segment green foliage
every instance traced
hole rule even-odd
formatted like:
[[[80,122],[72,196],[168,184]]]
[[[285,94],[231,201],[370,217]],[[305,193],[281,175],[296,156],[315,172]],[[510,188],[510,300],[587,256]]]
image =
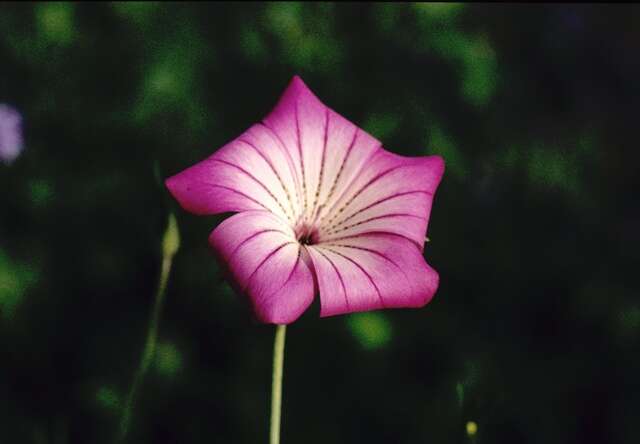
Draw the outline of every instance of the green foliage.
[[[347,324],[352,334],[364,349],[371,350],[382,348],[388,345],[392,339],[393,335],[393,331],[392,326],[386,315],[380,312],[367,312],[349,315],[347,318]]]
[[[71,44],[76,39],[75,18],[75,10],[76,4],[68,2],[44,2],[35,4],[35,12],[37,29],[42,39],[53,44],[64,46]]]
[[[263,21],[267,30],[278,43],[278,50],[281,56],[293,69],[326,74],[340,70],[340,66],[343,61],[343,48],[335,36],[335,4],[327,3],[318,3],[311,5],[306,5],[296,2],[273,2],[266,4]]]
[[[136,103],[132,110],[133,118],[138,124],[144,125],[158,119],[169,117],[176,114],[185,116],[189,129],[200,132],[210,117],[201,102],[202,90],[202,62],[205,56],[205,44],[191,21],[187,20],[179,25],[169,37],[158,42],[150,42],[147,48],[148,54],[143,63],[143,75]]]
[[[464,10],[466,5],[458,3],[417,3],[413,5],[418,24],[422,31],[426,47],[434,51],[440,56],[451,63],[460,76],[462,96],[471,104],[478,107],[486,106],[492,98],[497,88],[498,68],[495,51],[486,35],[478,34],[470,34],[462,30],[457,23]]]
[[[98,389],[96,393],[96,400],[100,406],[107,410],[115,412],[119,410],[121,406],[121,397],[114,388],[103,386]]]
[[[450,23],[458,17],[464,10],[466,5],[463,3],[449,3],[424,2],[422,3],[417,3],[413,4],[416,14],[424,21],[428,23],[439,23],[443,22]]]
[[[170,377],[176,375],[181,370],[183,363],[182,355],[175,345],[170,343],[159,343],[157,346],[154,358],[154,364],[157,372],[166,377]]]
[[[400,121],[399,116],[388,113],[374,113],[369,116],[362,126],[365,130],[380,140],[390,140],[392,136],[399,126]]]
[[[458,382],[455,387],[457,400],[460,407],[464,406],[464,386],[462,383]]]
[[[468,173],[468,170],[461,152],[460,152],[451,138],[447,136],[442,128],[433,123],[429,129],[427,145],[427,154],[440,154],[445,160],[447,169],[453,176],[459,180],[464,180]]]
[[[495,53],[486,37],[475,37],[469,40],[468,44],[463,46],[460,50],[463,54],[461,58],[463,67],[462,80],[462,91],[467,101],[473,105],[478,106],[484,106],[490,101],[496,90],[498,81],[497,76],[498,67]]]
[[[34,207],[39,208],[45,207],[46,205],[50,203],[53,198],[54,194],[51,186],[49,182],[41,179],[42,180],[34,180],[30,181],[29,186],[29,193],[31,201]]]
[[[9,320],[13,318],[17,308],[22,301],[29,288],[33,286],[36,282],[38,277],[38,271],[29,265],[14,262],[0,249],[0,319]]]
[[[111,4],[115,11],[122,17],[132,21],[134,23],[139,26],[143,26],[147,27],[150,25],[154,15],[160,7],[160,3],[152,1],[113,1]]]
[[[618,317],[619,325],[619,329],[622,335],[627,338],[634,337],[632,336],[640,337],[640,306],[629,306],[631,307],[626,307],[620,311]]]
[[[534,147],[529,150],[527,166],[530,179],[534,184],[544,186],[542,187],[557,188],[566,191],[572,194],[578,193],[580,184],[579,177],[579,168],[577,160],[573,154],[553,147]]]

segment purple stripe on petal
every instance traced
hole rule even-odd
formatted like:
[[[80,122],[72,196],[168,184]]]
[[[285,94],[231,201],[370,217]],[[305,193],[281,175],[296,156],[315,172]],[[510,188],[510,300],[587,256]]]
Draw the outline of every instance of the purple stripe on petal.
[[[324,253],[320,249],[314,248],[314,251],[324,258],[331,266],[335,273],[338,278],[343,293],[344,299],[344,303],[348,312],[350,310],[350,306],[348,297],[347,293],[347,289],[341,274],[338,268],[332,260]],[[325,277],[325,273],[316,269],[316,273],[318,276]],[[331,293],[335,295],[335,292]]]
[[[220,224],[210,235],[210,243],[250,301],[258,318],[265,323],[290,323],[299,317],[313,300],[314,290],[314,281],[312,272],[300,257],[301,246],[295,241],[294,233],[285,220],[267,211],[245,211],[232,216]]]
[[[377,221],[382,219],[395,218],[409,217],[410,218],[425,219],[426,216],[418,215],[407,213],[391,213],[387,214],[384,214],[371,217],[345,226],[341,226],[341,223],[337,223],[334,227],[330,228],[329,234],[334,234],[338,233],[343,232],[352,228],[358,226],[365,224],[369,222]]]
[[[300,163],[302,184],[303,202],[303,214],[306,218],[307,206],[308,206],[307,199],[307,187],[305,170],[304,157],[302,149],[300,129],[299,119],[298,105],[297,101],[294,106],[294,111],[296,132],[296,136],[297,146]]]
[[[334,236],[339,227],[341,231],[345,228],[342,224],[349,219],[351,228],[347,234],[353,234],[364,231],[386,231],[401,234],[411,239],[420,246],[424,243],[434,192],[442,176],[443,166],[442,160],[436,156],[417,158],[409,158],[395,155],[381,149],[367,164],[352,186],[351,191],[336,202],[330,216],[322,223],[320,239],[324,239],[327,236]],[[399,214],[408,213],[424,217],[403,220],[401,224],[391,218],[384,220],[378,217],[387,214]],[[359,223],[366,220],[370,221],[365,225]],[[394,194],[398,197],[390,199]]]
[[[318,245],[317,248],[322,248],[335,254],[347,260],[356,266],[367,278],[375,289],[379,302],[380,306],[375,308],[386,308],[385,302],[378,286],[373,278],[369,272],[361,265],[355,260],[347,255],[346,255],[327,247]]]
[[[238,250],[240,248],[248,242],[260,235],[267,233],[278,233],[287,234],[282,231],[277,229],[263,229],[252,234],[235,247],[231,253],[228,258],[228,260],[232,260],[235,254]]]
[[[325,168],[326,158],[327,143],[329,120],[329,112],[328,107],[325,111],[325,121],[324,130],[323,145],[321,163],[320,167],[319,176],[318,186],[314,195],[313,212],[311,218],[312,223],[315,219],[316,215],[319,208],[317,207],[318,201],[322,188],[323,181]]]
[[[280,208],[284,214],[287,214],[286,210],[283,205],[267,186],[259,179],[249,172],[240,166],[228,161],[221,159],[216,158],[212,158],[211,161],[216,162],[222,163],[233,168],[235,168],[245,175],[251,179],[263,189],[273,200]]]
[[[391,173],[400,168],[406,167],[408,165],[397,165],[379,173],[371,179],[346,201],[343,206],[339,209],[337,213],[334,213],[334,219],[341,213],[355,200],[366,190],[387,175]]]
[[[279,149],[284,153],[287,158],[287,164],[290,170],[295,182],[295,188],[294,186],[298,206],[302,206],[301,197],[301,187],[299,181],[298,172],[294,160],[289,151],[284,144],[283,140],[280,137],[270,125],[267,122],[263,121],[256,124],[256,126],[264,129],[266,134],[268,134],[271,139],[275,141]]]
[[[323,316],[385,308],[422,307],[433,297],[438,285],[438,274],[427,265],[420,251],[410,242],[393,235],[363,235],[344,243],[324,244],[308,247],[313,262],[319,288]],[[349,294],[348,305],[340,295],[340,279],[335,278],[338,271]],[[335,269],[328,265],[328,259],[335,265]]]
[[[345,156],[343,157],[334,180],[330,189],[327,197],[327,201],[331,201],[334,191],[335,193],[336,186],[339,181],[344,169],[344,167],[348,159],[354,145],[357,139],[359,128],[356,127],[353,136],[353,138],[347,149]]]
[[[389,231],[383,231],[377,230],[375,231],[366,231],[359,233],[334,237],[324,238],[321,239],[321,243],[327,243],[349,239],[365,238],[379,236],[394,236],[405,240],[410,242],[419,249],[422,251],[423,243],[418,243],[413,239],[407,236],[397,233]]]
[[[332,246],[336,247],[353,249],[367,252],[373,254],[382,258],[386,261],[390,263],[404,276],[407,283],[411,286],[410,280],[408,276],[404,270],[388,255],[382,252],[378,251],[374,249],[361,246],[350,245],[346,244],[327,244],[327,246]]]
[[[277,178],[282,188],[286,195],[290,208],[292,214],[296,213],[293,202],[291,198],[291,192],[274,166],[273,162],[259,149],[258,150],[257,146],[245,139],[238,139],[238,141],[247,145],[253,149],[269,166],[272,171]]]
[[[390,195],[376,201],[352,213],[348,216],[336,222],[336,225],[339,225],[353,218],[359,214],[376,206],[389,201],[390,200],[399,198],[410,194],[419,193],[426,194],[430,196],[433,194],[429,192],[422,190],[412,190],[414,191],[401,192]]]
[[[290,241],[279,245],[269,252],[265,258],[261,261],[250,275],[249,275],[245,289],[251,284],[251,280],[260,269],[266,263],[277,253],[285,247],[289,245],[293,245],[297,242]]]
[[[275,323],[279,324],[292,322],[299,317],[312,301],[315,292],[312,272],[301,258],[301,246],[291,244],[278,249],[263,262],[252,277],[247,292],[251,298],[258,317],[264,322]]]

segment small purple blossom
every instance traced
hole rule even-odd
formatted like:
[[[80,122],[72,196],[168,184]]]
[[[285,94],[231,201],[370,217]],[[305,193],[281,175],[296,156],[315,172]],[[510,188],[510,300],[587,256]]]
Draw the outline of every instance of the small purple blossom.
[[[19,112],[10,106],[4,104],[0,104],[0,160],[6,164],[10,164],[19,156],[23,149],[22,121],[22,117]]]

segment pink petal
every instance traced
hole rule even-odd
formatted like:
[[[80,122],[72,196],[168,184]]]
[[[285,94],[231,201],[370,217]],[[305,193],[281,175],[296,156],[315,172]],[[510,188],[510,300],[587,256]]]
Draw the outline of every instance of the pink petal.
[[[296,170],[299,184],[304,220],[311,222],[323,216],[337,196],[341,195],[366,162],[380,148],[380,142],[347,120],[324,105],[308,88],[297,75],[292,81],[275,108],[264,120],[264,125],[274,133],[288,152]]]
[[[229,218],[219,225],[210,235],[210,243],[223,259],[242,291],[248,295],[259,320],[266,323],[287,324],[296,320],[311,304],[314,293],[314,283],[313,276],[303,257],[302,247],[296,241],[294,232],[282,219],[266,211],[245,211]]]
[[[410,158],[393,154],[385,150],[379,150],[349,187],[348,191],[334,204],[320,231],[319,242],[325,242],[357,234],[373,232],[383,232],[397,234],[413,242],[422,248],[429,219],[434,193],[441,179],[444,169],[443,160],[438,156]]]
[[[398,235],[382,233],[356,235],[333,242],[324,243],[307,247],[315,270],[321,299],[321,316],[327,316],[353,312],[387,308],[420,307],[429,302],[438,287],[438,274],[425,261],[420,251],[413,243]]]
[[[295,172],[286,153],[269,131],[263,125],[255,125],[238,138],[221,148],[207,159],[168,179],[166,185],[174,196],[185,209],[197,214],[213,214],[230,211],[267,210],[293,223],[300,211],[296,193],[297,188]]]

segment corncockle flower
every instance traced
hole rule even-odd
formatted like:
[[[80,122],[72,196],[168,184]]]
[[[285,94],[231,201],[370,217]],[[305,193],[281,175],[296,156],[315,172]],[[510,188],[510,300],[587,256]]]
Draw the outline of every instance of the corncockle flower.
[[[319,293],[322,316],[385,308],[420,307],[430,301],[438,286],[438,275],[423,259],[423,247],[434,194],[443,174],[444,164],[439,156],[409,158],[386,151],[379,141],[320,102],[299,77],[294,77],[275,109],[263,120],[201,162],[168,179],[165,184],[184,209],[199,215],[235,212],[211,233],[209,241],[222,258],[241,290],[248,295],[259,320],[266,323],[287,324],[296,320],[311,304],[315,293]]]
[[[421,307],[432,298],[438,285],[438,275],[425,261],[422,254],[433,197],[444,171],[444,163],[439,156],[408,158],[385,151],[380,142],[320,102],[299,77],[294,77],[275,109],[263,120],[205,160],[168,179],[165,184],[184,209],[200,215],[235,212],[211,233],[209,241],[224,261],[241,290],[249,296],[259,321],[277,324],[274,348],[270,444],[279,444],[283,362],[286,325],[296,320],[310,305],[316,292],[320,294],[321,316],[385,308]]]
[[[15,109],[7,105],[0,104],[0,160],[7,164],[12,163],[19,155],[23,148],[22,123],[22,117]]]

